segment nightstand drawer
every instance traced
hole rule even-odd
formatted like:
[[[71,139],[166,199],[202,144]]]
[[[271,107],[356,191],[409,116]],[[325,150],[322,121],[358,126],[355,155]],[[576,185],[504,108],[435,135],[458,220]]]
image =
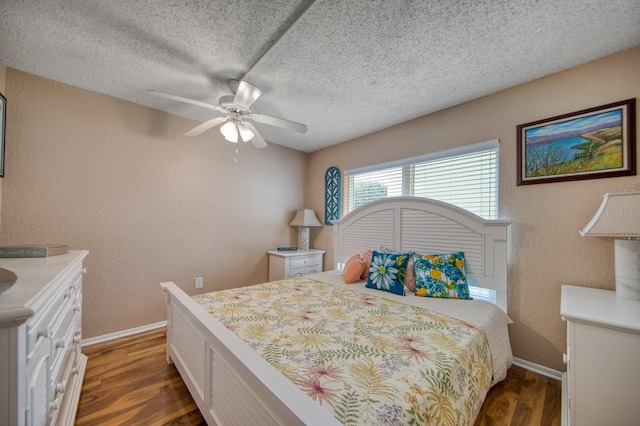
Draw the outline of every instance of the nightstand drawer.
[[[290,267],[288,276],[284,278],[291,278],[305,275],[305,267],[301,267],[299,268],[291,268]]]
[[[320,272],[322,272],[322,269],[320,265],[310,265],[305,268],[305,272],[304,275],[308,275]]]
[[[311,256],[307,256],[298,258],[292,258],[290,261],[290,268],[295,268],[315,265],[319,265],[321,261],[322,256],[318,255]]]

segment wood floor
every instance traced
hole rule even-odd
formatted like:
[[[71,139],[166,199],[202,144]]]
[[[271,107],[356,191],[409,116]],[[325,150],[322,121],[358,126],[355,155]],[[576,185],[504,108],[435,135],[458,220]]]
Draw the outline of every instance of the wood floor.
[[[88,363],[75,424],[79,426],[106,425],[206,425],[174,366],[166,363],[165,353],[166,331],[162,329],[83,348],[83,352],[88,356]],[[506,379],[491,389],[476,422],[476,426],[510,425],[525,426],[540,426],[561,425],[561,384],[557,381],[512,365]]]

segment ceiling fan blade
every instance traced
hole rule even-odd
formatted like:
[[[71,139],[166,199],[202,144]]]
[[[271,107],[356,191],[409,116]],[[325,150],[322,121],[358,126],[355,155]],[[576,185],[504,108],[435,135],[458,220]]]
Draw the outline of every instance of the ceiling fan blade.
[[[255,134],[251,140],[252,144],[253,142],[254,147],[259,149],[267,147],[267,144],[255,127],[251,123],[245,122],[242,124],[244,125]]]
[[[146,92],[154,96],[191,104],[214,110],[222,112],[226,112],[222,107],[192,99],[179,96],[159,91],[155,90],[149,90]]]
[[[185,136],[193,137],[197,136],[214,127],[228,120],[228,117],[216,117],[212,119],[204,122],[192,129],[184,133]]]
[[[234,98],[233,102],[244,109],[249,109],[252,104],[257,100],[262,93],[260,89],[250,84],[245,81],[240,81],[237,91]]]
[[[288,120],[276,117],[260,114],[251,114],[244,117],[252,119],[256,122],[294,131],[301,133],[306,133],[307,129],[306,125]]]

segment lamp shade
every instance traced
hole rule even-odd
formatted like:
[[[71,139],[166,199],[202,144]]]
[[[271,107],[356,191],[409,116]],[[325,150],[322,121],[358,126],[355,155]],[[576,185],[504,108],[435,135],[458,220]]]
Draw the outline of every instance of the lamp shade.
[[[232,121],[229,121],[223,125],[220,129],[220,133],[221,132],[225,138],[225,139],[231,142],[236,143],[238,142],[238,132],[236,126]]]
[[[581,236],[589,236],[606,237],[627,239],[628,238],[640,238],[640,191],[629,191],[617,193],[608,193],[604,195],[603,201],[595,215],[591,220],[580,232]]]
[[[316,216],[312,209],[303,209],[297,211],[296,215],[293,220],[289,224],[290,226],[311,227],[319,227],[323,226],[319,221]]]
[[[609,237],[614,239],[614,255],[616,295],[621,298],[633,300],[640,300],[640,191],[628,191],[626,192],[605,194],[603,201],[595,215],[580,233],[584,236]]]
[[[243,142],[247,142],[249,141],[254,137],[254,133],[247,127],[243,124],[239,124],[241,125],[238,125],[238,131]]]

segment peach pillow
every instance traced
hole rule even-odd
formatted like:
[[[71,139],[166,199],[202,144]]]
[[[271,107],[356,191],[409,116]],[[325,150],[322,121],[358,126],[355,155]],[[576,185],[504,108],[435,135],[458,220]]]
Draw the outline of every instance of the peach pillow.
[[[364,268],[364,264],[359,254],[355,254],[348,260],[344,267],[343,272],[344,283],[351,284],[356,282],[359,280]]]
[[[362,279],[367,279],[368,277],[369,269],[371,261],[372,256],[372,252],[373,251],[369,250],[362,254],[362,259],[364,267],[363,271],[360,277]]]
[[[415,271],[413,258],[413,254],[409,254],[409,260],[407,264],[407,267],[405,276],[405,280],[404,284],[410,292],[415,292],[416,281],[415,280]]]

